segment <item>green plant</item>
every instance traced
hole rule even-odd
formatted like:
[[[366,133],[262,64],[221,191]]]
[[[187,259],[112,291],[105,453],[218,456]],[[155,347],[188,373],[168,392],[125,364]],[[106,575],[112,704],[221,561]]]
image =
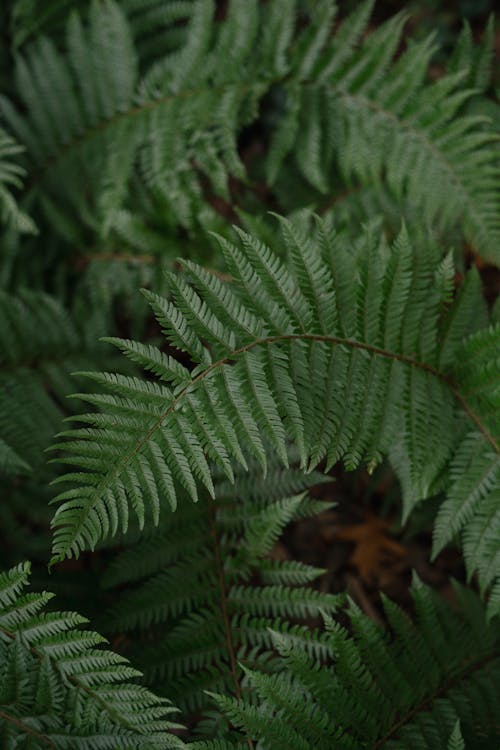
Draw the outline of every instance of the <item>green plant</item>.
[[[114,235],[140,249],[159,244],[152,229],[181,224],[187,227],[214,225],[214,213],[202,194],[203,179],[216,194],[230,201],[229,174],[246,184],[249,177],[238,153],[238,135],[261,118],[268,128],[269,147],[263,167],[270,187],[283,176],[288,186],[287,205],[294,204],[287,164],[294,168],[307,188],[302,205],[321,205],[344,190],[379,195],[368,210],[382,212],[387,201],[418,215],[418,220],[446,231],[459,224],[466,237],[486,256],[498,259],[499,217],[495,192],[498,188],[496,137],[484,116],[464,111],[468,103],[487,86],[492,42],[491,33],[478,62],[471,46],[460,45],[453,72],[431,84],[424,78],[436,48],[431,36],[411,46],[393,63],[407,15],[402,12],[362,40],[374,2],[363,2],[332,36],[330,29],[336,14],[334,3],[324,0],[305,12],[295,0],[277,0],[263,5],[254,0],[230,2],[224,21],[215,21],[212,0],[174,4],[162,14],[165,31],[185,15],[189,20],[179,48],[146,64],[136,41],[141,24],[133,3],[116,4],[109,0],[91,3],[84,19],[73,12],[67,23],[64,52],[46,38],[39,38],[16,58],[15,91],[23,109],[3,97],[0,112],[27,151],[29,174],[26,200],[64,240],[77,248],[89,242],[115,244]],[[296,13],[309,20],[303,29],[296,29]]]
[[[0,10],[6,43],[0,53],[0,217],[5,229],[0,241],[0,567],[0,658],[0,744],[2,748],[148,748],[193,746],[193,750],[307,750],[311,748],[498,750],[500,571],[500,305],[495,301],[500,238],[498,140],[499,111],[492,67],[496,19],[465,27],[439,51],[434,36],[413,28],[405,11],[382,22],[386,8],[367,0],[346,17],[330,0],[182,0],[168,3],[157,0],[8,0]],[[353,573],[295,560],[294,535],[351,514],[363,504],[400,524],[401,540],[416,539],[446,582],[442,593],[408,577],[396,602],[371,590],[370,602],[350,586]],[[112,652],[97,648],[102,638],[79,627],[86,618],[53,610],[49,595],[24,592],[31,567],[34,590],[56,590],[59,606],[81,611],[112,639]],[[396,491],[365,500],[382,474]],[[56,506],[47,585],[51,497]],[[175,704],[180,724],[168,720]]]
[[[476,571],[483,591],[490,587],[488,617],[498,615],[498,496],[499,476],[497,367],[499,346],[499,326],[489,326],[477,274],[470,271],[456,300],[450,300],[453,269],[449,257],[440,262],[432,250],[415,252],[404,231],[390,247],[378,231],[367,231],[353,249],[344,236],[334,237],[329,226],[318,220],[316,235],[300,236],[291,222],[281,219],[287,255],[283,262],[265,245],[238,229],[243,249],[220,238],[231,280],[225,282],[190,261],[183,262],[189,282],[170,274],[171,301],[145,292],[170,344],[197,364],[192,372],[158,349],[121,339],[107,339],[157,378],[157,382],[107,373],[88,375],[109,393],[80,396],[101,410],[77,418],[86,426],[69,430],[59,447],[76,470],[60,478],[72,486],[58,495],[59,508],[55,515],[54,562],[127,528],[130,504],[142,527],[148,512],[157,524],[162,501],[176,507],[180,487],[197,501],[200,484],[215,497],[210,459],[232,480],[231,458],[247,467],[242,445],[266,471],[269,450],[287,466],[286,438],[295,440],[303,470],[343,460],[349,470],[365,460],[373,467],[388,453],[404,488],[403,513],[407,518],[417,503],[438,492],[443,497],[435,522],[435,552],[460,536],[470,577]],[[113,612],[119,629],[154,621],[155,606],[172,617],[176,605],[174,592],[187,573],[174,574],[171,594],[162,574]],[[164,544],[161,536],[145,543],[153,552]],[[190,624],[179,623],[178,627],[190,641]],[[257,724],[248,724],[250,736],[255,736]],[[188,649],[187,666],[196,655]],[[204,588],[191,561],[193,575]],[[140,547],[131,555],[144,554]]]
[[[22,179],[25,174],[23,168],[12,162],[9,158],[22,152],[22,148],[0,127],[0,203],[2,223],[10,223],[20,232],[36,232],[35,226],[31,219],[23,212],[19,208],[10,190],[13,188],[18,188],[22,186]]]
[[[463,609],[453,613],[438,596],[417,583],[412,591],[416,615],[415,623],[390,600],[383,601],[392,638],[352,604],[349,611],[352,634],[328,618],[325,623],[327,634],[321,639],[322,659],[286,635],[272,633],[274,644],[286,667],[282,672],[270,676],[254,670],[247,670],[247,678],[261,699],[256,706],[222,696],[214,696],[233,723],[261,741],[264,747],[285,747],[295,750],[340,748],[429,749],[462,747],[457,721],[474,748],[495,748],[498,743],[498,724],[497,707],[500,664],[498,648],[498,628],[487,624],[481,604],[466,590],[457,591]],[[239,746],[235,744],[206,743],[194,744],[197,749]]]
[[[45,611],[52,594],[24,593],[30,571],[29,564],[24,563],[0,576],[0,739],[5,750],[21,748],[86,748],[92,750],[105,747],[122,748],[175,748],[183,745],[168,730],[176,726],[167,719],[172,710],[167,701],[159,699],[143,687],[127,681],[141,673],[129,667],[123,657],[97,647],[105,640],[96,633],[76,629],[87,621],[77,614]]]
[[[87,426],[65,431],[64,460],[77,468],[60,479],[74,484],[56,497],[59,506],[54,517],[54,563],[127,527],[130,507],[143,525],[147,513],[157,520],[162,499],[177,507],[177,482],[197,501],[199,484],[215,494],[207,457],[218,462],[230,477],[229,457],[245,466],[242,444],[266,470],[265,439],[287,466],[286,437],[296,441],[302,467],[309,472],[325,460],[327,469],[342,459],[349,470],[364,460],[373,467],[389,454],[404,488],[403,513],[406,518],[418,502],[439,491],[446,492],[435,523],[435,552],[461,533],[470,576],[477,569],[484,589],[497,581],[496,534],[490,539],[492,524],[497,517],[499,471],[497,366],[500,342],[499,326],[489,326],[477,273],[470,271],[459,296],[449,304],[453,270],[448,258],[438,263],[429,252],[414,252],[404,231],[390,248],[378,232],[367,232],[354,249],[320,220],[314,240],[295,234],[292,223],[282,220],[288,263],[240,229],[241,248],[221,238],[221,246],[233,281],[225,282],[190,261],[182,261],[193,285],[171,274],[172,301],[145,291],[169,344],[198,364],[192,372],[158,349],[125,340],[107,339],[158,377],[156,381],[103,373],[88,374],[109,393],[79,396],[101,409],[77,418]],[[493,612],[498,605],[495,587],[491,602]]]
[[[242,661],[271,671],[275,662],[269,628],[289,634],[292,639],[306,642],[321,655],[321,643],[313,644],[311,629],[300,623],[307,618],[318,618],[321,612],[335,612],[343,598],[306,587],[326,571],[291,560],[276,560],[268,557],[283,528],[293,520],[317,514],[331,504],[312,500],[302,491],[325,480],[322,474],[305,475],[301,472],[272,465],[266,478],[258,481],[258,468],[250,462],[250,479],[241,471],[232,485],[225,477],[218,477],[214,501],[204,495],[196,505],[185,501],[174,514],[168,514],[158,530],[131,539],[126,549],[114,557],[103,579],[105,587],[120,587],[120,596],[103,620],[104,632],[128,633],[133,640],[130,658],[141,668],[154,691],[175,701],[184,715],[197,716],[198,732],[221,734],[229,728],[222,726],[220,714],[213,714],[208,690],[240,695],[248,692],[240,665]]]
[[[46,452],[69,410],[65,403],[75,386],[74,371],[84,367],[109,364],[113,353],[100,350],[97,339],[101,329],[87,317],[85,331],[76,323],[78,315],[73,315],[54,297],[38,291],[23,289],[15,295],[0,291],[0,474],[2,478],[2,501],[0,507],[0,524],[5,531],[7,548],[23,546],[26,554],[37,555],[41,552],[45,555],[45,541],[36,533],[27,533],[26,517],[37,525],[48,522],[49,516],[48,503],[50,499],[49,482],[57,475],[53,467],[47,466]],[[101,317],[99,313],[95,318],[99,324]],[[4,549],[0,554],[3,563]]]

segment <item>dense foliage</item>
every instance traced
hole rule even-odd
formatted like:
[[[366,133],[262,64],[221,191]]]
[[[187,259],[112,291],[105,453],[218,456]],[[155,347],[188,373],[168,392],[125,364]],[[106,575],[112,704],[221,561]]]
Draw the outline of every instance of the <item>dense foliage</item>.
[[[168,731],[174,724],[166,719],[172,711],[165,700],[159,699],[143,687],[126,681],[140,674],[114,653],[96,648],[104,639],[96,633],[76,629],[87,620],[72,612],[44,611],[52,594],[24,593],[29,575],[29,564],[24,563],[0,576],[0,646],[1,684],[0,737],[4,749],[57,747],[62,748],[173,748],[182,745]]]
[[[498,85],[492,60],[499,33],[493,16],[449,26],[446,34],[428,33],[426,13],[413,22],[406,9],[388,17],[384,1],[339,4],[326,0],[48,0],[8,0],[0,10],[5,43],[0,58],[0,479],[0,745],[8,750],[48,748],[157,748],[303,750],[322,748],[498,749],[500,684],[500,309],[497,296],[500,238]],[[447,578],[446,596],[415,574],[397,603],[380,591],[371,602],[345,594],[344,579],[293,555],[286,534],[309,521],[356,505],[354,490],[344,499],[331,480],[360,475],[368,486],[381,470],[394,477],[398,493],[383,498],[402,534],[421,538],[429,565],[446,570],[446,555],[459,559],[458,582]],[[111,651],[101,648],[103,637],[81,627],[88,621],[111,639]],[[433,3],[436,27],[447,13],[447,3]],[[30,570],[35,591],[50,587],[56,594],[26,592]]]

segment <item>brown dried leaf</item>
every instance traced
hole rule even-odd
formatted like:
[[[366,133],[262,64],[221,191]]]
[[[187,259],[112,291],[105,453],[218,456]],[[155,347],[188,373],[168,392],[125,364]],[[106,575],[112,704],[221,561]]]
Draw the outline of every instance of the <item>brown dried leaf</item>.
[[[395,565],[399,568],[402,561],[406,558],[407,552],[404,546],[390,536],[391,523],[368,512],[361,523],[344,526],[338,529],[335,536],[336,540],[352,542],[354,546],[349,562],[357,571],[362,580],[370,584],[375,582],[387,571],[387,567]]]

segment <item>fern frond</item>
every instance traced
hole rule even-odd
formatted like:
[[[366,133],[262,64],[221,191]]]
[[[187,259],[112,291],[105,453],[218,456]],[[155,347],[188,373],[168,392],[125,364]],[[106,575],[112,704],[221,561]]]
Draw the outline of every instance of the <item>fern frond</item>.
[[[36,226],[30,217],[22,211],[11,192],[12,188],[21,188],[23,178],[26,172],[22,167],[12,161],[12,157],[22,152],[23,148],[12,139],[3,128],[0,128],[0,216],[3,223],[11,226],[19,232],[32,234],[37,232]]]
[[[327,226],[320,223],[316,248],[302,244],[287,223],[284,236],[290,255],[289,266],[270,249],[240,231],[244,251],[223,239],[220,243],[234,282],[210,284],[201,270],[192,272],[193,287],[173,283],[174,302],[148,294],[168,341],[199,363],[187,379],[179,382],[178,370],[161,370],[172,385],[154,388],[150,382],[107,375],[96,377],[110,395],[82,397],[113,417],[104,426],[99,417],[85,416],[92,426],[66,434],[74,439],[61,445],[79,471],[76,484],[59,495],[55,518],[54,561],[76,553],[127,524],[129,504],[142,520],[148,505],[156,515],[158,499],[177,505],[176,486],[183,486],[195,500],[198,484],[211,488],[205,456],[227,466],[228,456],[245,465],[242,449],[253,454],[266,471],[266,441],[282,456],[285,435],[297,441],[304,469],[312,470],[325,460],[328,467],[341,460],[351,470],[364,459],[373,463],[389,453],[401,477],[405,494],[405,516],[418,501],[446,485],[450,493],[441,510],[446,537],[437,537],[437,544],[448,543],[453,533],[462,533],[473,517],[480,514],[485,493],[492,488],[499,462],[498,425],[492,422],[484,406],[497,392],[479,358],[475,376],[485,389],[480,398],[468,399],[453,368],[462,362],[460,346],[465,334],[484,338],[480,326],[488,317],[470,312],[482,309],[481,294],[473,271],[452,306],[447,306],[450,290],[441,280],[442,267],[432,255],[414,251],[404,231],[390,249],[382,238],[370,230],[350,254],[341,240],[333,250]],[[455,496],[464,485],[473,493],[464,510],[457,514]],[[457,445],[474,446],[478,464],[473,475],[468,471],[469,459]],[[117,345],[136,359],[127,341]],[[482,481],[483,466],[492,465],[486,481]],[[462,379],[473,377],[466,367]]]
[[[120,6],[128,18],[138,50],[141,61],[146,63],[178,48],[184,42],[186,28],[178,23],[191,17],[193,10],[193,0],[179,0],[166,6],[161,0],[122,0]],[[57,42],[62,42],[68,18],[75,10],[86,17],[90,4],[89,0],[58,0],[46,2],[39,0],[18,0],[12,6],[11,25],[13,46],[17,50],[25,48],[35,38],[42,35],[49,36]]]
[[[94,750],[105,747],[122,748],[180,748],[184,744],[168,731],[178,727],[168,719],[173,710],[166,700],[157,698],[144,687],[129,681],[141,673],[130,667],[124,658],[98,647],[105,640],[97,634],[78,628],[87,620],[76,613],[45,612],[51,594],[25,593],[30,571],[29,563],[24,563],[0,576],[0,736],[4,750],[21,747],[42,748],[86,748]]]
[[[8,475],[11,474],[17,474],[29,470],[29,465],[2,439],[0,439],[0,474]]]
[[[109,362],[109,356],[114,357],[112,349],[107,355],[96,344],[93,321],[87,316],[84,336],[78,314],[72,314],[53,296],[32,290],[11,294],[0,291],[0,482],[2,486],[2,500],[0,504],[0,521],[4,542],[0,554],[0,566],[8,567],[17,560],[20,547],[34,560],[45,559],[46,538],[39,530],[48,528],[50,517],[49,501],[51,495],[48,484],[60,469],[48,463],[46,450],[62,427],[64,418],[70,413],[81,409],[78,403],[67,399],[75,388],[75,379],[71,376],[75,370],[95,368]]]
[[[292,161],[309,187],[302,205],[324,202],[324,196],[337,190],[339,181],[386,193],[392,203],[416,212],[421,222],[447,230],[459,226],[478,251],[496,260],[500,218],[496,197],[499,184],[497,138],[484,116],[463,113],[464,105],[484,83],[486,62],[458,62],[459,70],[431,83],[425,79],[435,47],[432,37],[412,45],[394,62],[407,14],[400,13],[364,38],[373,2],[365,2],[331,34],[336,9],[332,0],[321,0],[302,29],[293,22],[298,10],[297,0],[276,0],[271,4],[231,1],[223,20],[216,20],[212,0],[173,4],[167,11],[156,0],[143,7],[135,3],[93,2],[85,18],[70,15],[64,49],[43,37],[27,47],[17,61],[16,86],[24,108],[23,113],[4,97],[0,109],[6,125],[27,151],[31,200],[40,207],[56,231],[81,243],[85,226],[100,240],[114,230],[123,236],[146,235],[148,223],[137,205],[131,213],[128,199],[136,183],[147,184],[148,195],[162,207],[156,214],[171,214],[175,224],[203,226],[212,211],[204,200],[202,184],[207,179],[216,194],[229,199],[229,175],[248,181],[239,153],[239,138],[244,128],[258,119],[260,109],[266,110],[265,127],[272,123],[266,160],[268,183],[279,180],[284,160]],[[178,41],[150,57],[140,45],[141,28],[151,31],[153,18],[178,35]],[[463,85],[471,65],[476,70]],[[457,58],[472,57],[467,50]]]
[[[331,652],[325,660],[307,653],[302,644],[293,642],[286,634],[273,634],[274,644],[282,659],[284,669],[272,675],[253,669],[246,669],[249,682],[257,692],[260,700],[252,703],[223,696],[213,696],[232,724],[242,729],[260,746],[276,749],[284,746],[306,750],[310,748],[363,748],[432,750],[464,747],[462,735],[468,747],[495,747],[500,735],[496,706],[499,698],[500,657],[497,622],[488,625],[484,607],[473,593],[456,587],[461,610],[456,611],[429,589],[418,583],[412,592],[416,615],[414,622],[390,600],[383,600],[389,631],[377,625],[352,604],[348,611],[352,633],[327,617],[325,642]]]
[[[497,255],[499,220],[493,193],[498,189],[498,151],[495,145],[496,135],[479,116],[459,114],[464,104],[476,92],[472,85],[480,85],[482,77],[471,79],[471,87],[463,86],[467,69],[449,75],[432,84],[425,82],[425,74],[435,49],[432,36],[408,47],[405,53],[392,63],[406,18],[402,12],[382,25],[358,47],[359,39],[366,25],[373,3],[369,0],[358,7],[333,37],[324,37],[324,23],[307,25],[303,32],[303,51],[290,67],[289,77],[283,87],[287,98],[283,116],[270,149],[268,176],[271,181],[279,175],[279,166],[288,154],[293,157],[302,176],[320,193],[331,192],[332,177],[339,169],[348,186],[355,178],[362,187],[375,185],[378,193],[385,188],[403,206],[419,206],[419,220],[450,228],[459,216],[463,217],[465,233],[478,249],[494,259]],[[317,7],[317,18],[325,19],[331,14],[332,4],[326,0]],[[302,79],[304,64],[308,71],[307,80]]]
[[[197,505],[182,503],[175,513],[163,518],[160,531],[146,533],[138,540],[132,539],[130,545],[112,561],[103,579],[105,586],[120,586],[120,597],[104,617],[105,630],[129,634],[142,644],[133,650],[134,659],[157,694],[172,698],[188,718],[193,716],[204,732],[212,721],[214,729],[221,721],[206,711],[208,699],[203,690],[227,690],[229,694],[239,696],[247,691],[244,675],[236,661],[246,660],[272,671],[274,659],[269,627],[285,633],[319,656],[324,648],[320,636],[316,641],[302,621],[319,616],[321,611],[334,612],[339,603],[339,597],[321,593],[307,586],[324,571],[300,563],[270,559],[269,553],[286,525],[299,517],[314,514],[330,503],[309,501],[303,490],[325,480],[322,474],[305,475],[295,469],[288,469],[289,480],[300,494],[288,497],[280,486],[282,471],[274,459],[264,482],[250,483],[240,470],[233,487],[221,476],[215,485],[215,500],[203,496]],[[259,475],[259,465],[250,461],[251,477]],[[216,736],[223,738],[220,726]]]
[[[82,344],[81,336],[69,315],[55,299],[46,294],[30,291],[15,296],[0,291],[0,438],[10,451],[11,461],[4,460],[11,465],[15,453],[19,458],[19,467],[38,466],[45,462],[43,452],[61,426],[63,414],[59,404],[74,388],[74,383],[69,374],[84,362],[97,361],[81,355]]]
[[[500,327],[496,325],[479,331],[468,336],[458,350],[459,355],[452,371],[455,380],[471,408],[480,410],[486,429],[486,435],[477,431],[469,432],[457,448],[450,466],[451,483],[446,498],[438,514],[434,531],[434,553],[438,553],[455,534],[460,533],[463,537],[465,561],[470,578],[477,569],[481,586],[483,590],[500,578],[500,556],[498,546],[500,515],[500,464],[498,455],[487,436],[498,435],[500,431],[499,411],[500,401],[500,382],[498,365],[500,361]],[[499,604],[492,595],[489,614],[499,613]]]
[[[77,319],[55,297],[38,291],[24,290],[15,295],[0,290],[0,439],[8,448],[3,449],[4,461],[12,465],[16,454],[19,467],[41,469],[46,462],[44,451],[61,428],[63,417],[72,410],[66,398],[74,391],[75,381],[72,376],[75,371],[91,367],[105,360],[92,337],[87,341]]]
[[[490,14],[480,45],[474,46],[471,27],[468,21],[464,21],[463,27],[448,64],[448,69],[450,73],[467,71],[467,83],[478,92],[483,93],[491,83],[494,58],[494,15]]]
[[[460,723],[458,720],[449,739],[447,746],[447,750],[465,750],[465,746],[462,735],[460,729]]]

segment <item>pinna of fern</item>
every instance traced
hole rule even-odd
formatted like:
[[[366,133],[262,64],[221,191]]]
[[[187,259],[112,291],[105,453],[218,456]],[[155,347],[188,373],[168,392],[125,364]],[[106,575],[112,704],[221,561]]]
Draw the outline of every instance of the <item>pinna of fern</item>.
[[[184,0],[180,2],[166,4],[158,0],[121,0],[120,5],[128,20],[137,47],[139,58],[143,65],[176,49],[182,44],[185,38],[186,28],[178,22],[191,18],[194,4],[193,0]],[[48,36],[60,46],[64,39],[65,27],[70,13],[76,10],[85,17],[90,5],[89,0],[37,0],[27,3],[23,0],[14,0],[10,17],[12,46],[17,51],[25,48],[35,39],[43,35]]]
[[[433,250],[414,250],[405,231],[390,247],[380,233],[370,229],[353,245],[320,220],[316,235],[300,236],[291,223],[281,219],[287,260],[239,229],[240,247],[221,238],[221,246],[232,281],[227,282],[189,261],[183,263],[190,280],[169,274],[170,298],[144,292],[171,346],[188,355],[195,366],[193,371],[155,347],[121,339],[110,340],[129,357],[157,377],[145,379],[108,373],[89,374],[107,393],[80,396],[99,410],[77,418],[83,425],[63,433],[62,460],[76,468],[59,480],[71,484],[56,497],[54,563],[126,528],[131,508],[142,526],[148,514],[156,523],[162,506],[176,507],[178,486],[196,501],[200,485],[215,494],[210,462],[215,461],[231,480],[234,464],[247,465],[244,452],[252,454],[266,473],[268,444],[287,466],[286,439],[295,442],[303,469],[329,468],[341,459],[348,470],[365,461],[372,467],[388,454],[403,486],[403,515],[406,519],[417,502],[439,492],[446,492],[435,525],[435,553],[461,536],[469,573],[478,572],[484,589],[498,581],[499,561],[488,529],[499,517],[496,503],[500,467],[497,410],[499,394],[497,373],[484,363],[498,360],[500,328],[490,326],[478,274],[472,269],[451,303],[453,268],[449,257],[439,262]],[[492,611],[499,605],[493,596]]]
[[[47,541],[39,529],[48,527],[50,520],[50,481],[59,473],[56,466],[47,464],[46,450],[62,427],[64,416],[81,409],[76,402],[67,398],[75,388],[74,370],[109,365],[111,356],[119,369],[124,361],[111,347],[106,353],[96,340],[106,329],[101,321],[106,318],[101,305],[96,315],[86,315],[84,331],[77,313],[82,293],[74,293],[74,312],[65,308],[56,297],[33,289],[22,289],[15,294],[0,290],[0,483],[1,487],[0,522],[4,541],[0,548],[0,566],[8,567],[18,560],[18,551],[21,547],[31,560],[45,559]]]
[[[373,6],[370,0],[360,5],[331,38],[324,18],[334,18],[335,10],[333,3],[319,3],[304,34],[312,42],[304,57],[282,85],[285,98],[282,116],[272,138],[267,163],[269,182],[279,178],[281,166],[291,159],[300,175],[322,196],[315,204],[324,205],[325,197],[335,200],[335,183],[342,204],[342,193],[366,195],[367,200],[356,201],[358,210],[392,211],[394,203],[402,210],[417,212],[420,220],[432,227],[450,228],[459,216],[466,237],[487,256],[495,259],[499,225],[494,195],[499,183],[497,137],[488,117],[463,113],[468,101],[485,87],[493,45],[492,24],[480,54],[461,42],[452,72],[432,83],[426,82],[426,72],[436,50],[433,35],[411,45],[393,62],[407,17],[405,12],[399,13],[360,42]]]
[[[286,633],[293,639],[302,640],[321,655],[321,640],[319,632],[315,641],[310,625],[323,612],[335,613],[344,597],[323,593],[308,587],[323,571],[297,561],[273,559],[269,554],[285,525],[296,519],[318,513],[332,503],[310,499],[302,490],[324,480],[323,475],[283,469],[274,457],[265,480],[261,478],[259,467],[251,460],[248,477],[240,468],[234,485],[221,475],[215,478],[215,500],[203,495],[197,504],[182,502],[174,514],[165,514],[157,531],[145,531],[113,559],[103,578],[105,587],[119,587],[119,595],[103,619],[104,632],[126,633],[132,646],[128,655],[143,673],[153,692],[173,700],[182,712],[182,720],[200,734],[222,738],[230,731],[220,712],[215,712],[206,690],[249,699],[249,686],[239,665],[243,662],[271,673],[276,660],[268,628]]]
[[[328,655],[320,659],[286,634],[272,633],[274,644],[283,662],[283,669],[271,675],[247,668],[247,676],[259,696],[257,705],[221,695],[212,696],[233,723],[256,742],[255,746],[267,750],[332,750],[446,750],[467,747],[483,750],[494,750],[500,740],[500,727],[497,708],[500,695],[500,649],[498,619],[488,624],[483,604],[470,590],[456,586],[459,609],[455,610],[433,591],[418,582],[413,585],[414,621],[388,598],[383,603],[389,629],[385,630],[351,603],[349,607],[350,631],[325,616],[326,635],[320,643]],[[243,746],[244,733],[223,743],[203,741],[193,744],[193,750],[223,750]]]
[[[2,750],[43,750],[47,748],[97,750],[122,748],[126,750],[180,748],[185,744],[169,731],[178,727],[169,719],[173,709],[166,700],[158,698],[141,685],[130,681],[141,673],[130,667],[124,658],[99,647],[105,639],[95,633],[79,629],[86,619],[75,613],[46,611],[51,594],[25,592],[30,572],[30,564],[24,563],[0,575],[0,738]]]
[[[496,136],[486,116],[463,112],[467,102],[484,87],[491,37],[486,40],[479,65],[468,46],[461,43],[454,70],[431,84],[426,76],[435,48],[432,36],[411,45],[395,59],[407,15],[402,12],[365,36],[373,2],[366,0],[332,32],[337,8],[332,0],[317,2],[304,24],[296,22],[303,10],[296,0],[273,0],[272,4],[249,0],[230,0],[224,20],[217,20],[212,0],[179,5],[189,23],[183,25],[179,44],[144,61],[134,28],[138,4],[93,1],[85,20],[74,12],[68,20],[65,45],[58,45],[42,36],[16,57],[16,92],[22,107],[2,96],[0,110],[5,126],[27,150],[23,166],[29,172],[26,198],[39,209],[54,231],[75,246],[87,244],[89,230],[97,244],[115,230],[131,242],[148,234],[146,218],[136,199],[137,188],[145,183],[160,216],[171,215],[173,223],[190,227],[213,224],[214,213],[204,198],[202,183],[207,179],[215,193],[229,198],[229,174],[246,183],[249,179],[239,153],[239,135],[265,111],[263,121],[269,146],[264,162],[270,187],[292,162],[309,188],[303,200],[309,206],[354,183],[364,190],[376,186],[401,208],[412,206],[425,224],[444,229],[460,225],[467,239],[486,257],[498,260],[499,217],[497,195],[499,180]],[[169,26],[179,28],[174,12]]]
[[[27,214],[21,210],[12,192],[12,188],[21,188],[25,170],[11,159],[22,152],[23,148],[13,140],[3,128],[0,128],[0,214],[1,222],[10,226],[22,233],[36,233],[35,224]]]
[[[0,447],[0,472],[8,474],[26,473],[29,469],[40,469],[47,461],[43,452],[61,426],[64,414],[60,405],[75,386],[70,374],[84,363],[96,363],[102,358],[95,344],[85,348],[80,332],[69,314],[55,298],[41,292],[23,290],[16,295],[0,291]]]

